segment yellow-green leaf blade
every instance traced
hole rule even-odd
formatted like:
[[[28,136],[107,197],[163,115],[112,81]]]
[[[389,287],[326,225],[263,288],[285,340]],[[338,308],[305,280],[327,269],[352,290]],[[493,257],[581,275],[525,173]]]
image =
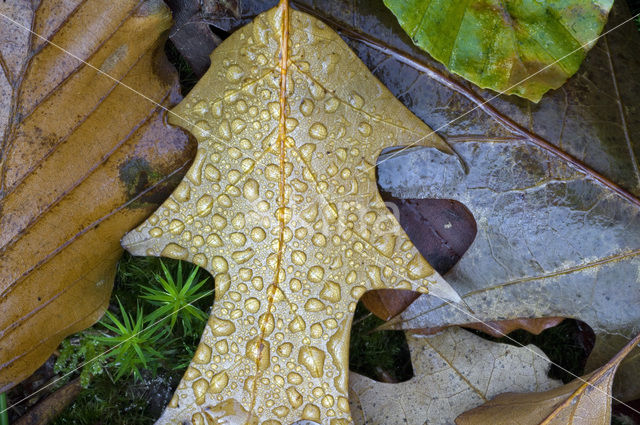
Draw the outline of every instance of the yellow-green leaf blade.
[[[482,87],[520,96],[537,102],[547,90],[559,87],[576,72],[593,43],[602,30],[613,1],[609,0],[514,1],[482,0],[451,1],[445,0],[384,0],[385,4],[390,8],[414,43],[428,52],[451,71]]]

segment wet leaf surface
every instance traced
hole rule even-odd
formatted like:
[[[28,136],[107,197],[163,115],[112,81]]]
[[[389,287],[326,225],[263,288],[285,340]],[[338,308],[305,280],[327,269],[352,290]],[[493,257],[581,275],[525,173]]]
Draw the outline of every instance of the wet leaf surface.
[[[358,299],[369,289],[411,289],[457,302],[457,295],[423,258],[385,206],[376,186],[375,161],[382,149],[419,141],[423,145],[456,159],[449,147],[378,82],[334,31],[313,17],[292,10],[285,3],[257,17],[252,23],[233,33],[211,56],[212,67],[177,108],[171,121],[188,129],[200,142],[194,163],[174,193],[147,221],[124,237],[123,244],[132,254],[161,256],[187,260],[207,269],[215,277],[216,291],[213,309],[196,354],[159,423],[225,421],[231,424],[287,424],[300,419],[344,425],[350,422],[347,395],[349,329]]]
[[[510,173],[520,182],[540,176],[547,167],[562,165],[561,172],[571,174],[566,165],[574,160],[567,158],[555,161],[559,153],[546,148],[542,150],[531,146],[544,146],[540,141],[548,141],[588,164],[613,181],[637,195],[640,191],[637,158],[638,148],[637,59],[632,56],[638,45],[637,34],[626,31],[628,27],[607,36],[608,43],[601,42],[591,51],[582,70],[561,89],[550,93],[538,106],[509,98],[497,98],[493,107],[485,105],[454,122],[449,122],[493,95],[486,92],[474,93],[468,84],[455,77],[446,76],[442,68],[413,46],[380,1],[345,1],[296,2],[297,7],[308,10],[341,30],[341,34],[378,78],[413,111],[452,143],[461,146],[470,141],[475,147],[468,152],[491,150],[484,145],[504,145],[505,151],[514,152],[508,168],[493,167],[493,174]],[[221,19],[215,23],[220,28],[235,28],[260,12],[274,5],[274,0],[241,3],[242,20]],[[626,318],[612,318],[631,327],[637,326],[634,316],[627,321],[627,307],[633,304],[636,286],[631,285],[625,305],[619,297],[607,306]],[[595,354],[618,349],[628,338],[620,337],[610,345],[604,342],[608,331],[598,333],[599,348]],[[553,193],[547,199],[559,203],[564,210],[571,211],[577,205],[574,198]],[[575,181],[585,180],[586,195],[597,191],[604,180],[579,177]],[[144,162],[135,161],[123,169],[123,175],[130,175],[127,170],[148,169]],[[609,285],[618,276],[630,276],[621,271],[613,276],[603,273],[597,276]],[[637,217],[620,210],[614,210],[613,217],[637,221]],[[131,194],[144,178],[133,177],[126,191]],[[506,310],[493,315],[494,319],[519,317]],[[622,378],[637,376],[633,370],[622,366]],[[502,252],[509,253],[513,246],[503,240]],[[611,24],[624,15],[614,9]],[[526,158],[530,151],[535,153],[533,161]],[[536,218],[543,229],[547,221]],[[612,195],[607,201],[619,206]],[[573,192],[583,197],[583,188]],[[610,220],[612,216],[600,216],[603,221]],[[434,189],[434,196],[446,197]],[[608,290],[602,290],[604,296],[611,294]],[[464,323],[472,320],[462,315]],[[610,246],[620,242],[608,240]],[[601,354],[606,360],[612,356]],[[596,367],[604,363],[595,361]],[[601,228],[595,226],[594,234]],[[609,191],[616,189],[609,184]]]
[[[157,48],[161,34],[171,25],[170,13],[162,3],[153,0],[144,2],[132,1],[113,4],[96,1],[57,3],[44,1],[34,13],[31,1],[1,2],[0,51],[0,127],[3,137],[0,149],[0,305],[0,391],[4,391],[28,376],[44,362],[63,338],[94,323],[102,314],[109,302],[116,262],[122,252],[119,241],[125,231],[140,222],[168,195],[186,169],[193,151],[186,134],[165,124],[162,109],[97,71],[102,71],[143,93],[155,101],[170,107],[180,100],[175,72]],[[91,64],[93,69],[17,25],[27,27]]]
[[[399,199],[382,192],[382,197],[387,205],[418,250],[437,271],[442,274],[448,272],[470,246],[476,234],[476,224],[472,215],[464,205],[456,201],[437,199]],[[368,309],[382,319],[387,320],[395,316],[401,312],[419,296],[418,292],[404,291],[392,291],[383,289],[368,292],[362,297],[362,301]]]
[[[350,400],[354,424],[382,425],[421,424],[450,425],[460,413],[485,402],[505,391],[543,391],[558,386],[560,382],[547,377],[550,362],[536,346],[518,347],[490,342],[460,328],[450,328],[439,334],[428,337],[412,335],[407,336],[415,376],[407,382],[391,384],[378,382],[353,372],[350,375]],[[489,420],[485,424],[494,423]]]
[[[292,3],[303,10],[313,13],[335,27],[372,71],[401,101],[446,139],[472,135],[499,138],[517,137],[533,144],[547,143],[567,153],[572,158],[563,158],[570,164],[574,158],[633,194],[640,195],[639,142],[640,115],[637,95],[640,91],[640,59],[635,54],[640,48],[640,36],[632,21],[601,38],[588,55],[581,70],[562,87],[547,94],[543,102],[536,104],[509,96],[500,96],[485,104],[496,95],[488,91],[478,91],[462,79],[447,73],[443,66],[415,47],[399,26],[393,15],[387,11],[381,1],[355,0],[328,1],[322,0],[296,1]],[[615,27],[630,17],[625,2],[617,2],[611,11],[607,29]],[[268,2],[255,1],[246,6],[249,14]]]

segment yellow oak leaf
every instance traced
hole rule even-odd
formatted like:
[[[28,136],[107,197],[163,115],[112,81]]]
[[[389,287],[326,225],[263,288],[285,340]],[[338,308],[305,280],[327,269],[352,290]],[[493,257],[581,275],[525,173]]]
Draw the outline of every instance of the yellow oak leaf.
[[[450,148],[422,122],[409,112],[369,71],[333,30],[313,17],[290,9],[284,0],[279,6],[258,16],[253,22],[234,33],[212,53],[211,68],[174,112],[171,121],[194,133],[200,145],[194,163],[174,193],[148,220],[125,237],[122,244],[133,254],[163,256],[191,261],[210,271],[215,278],[215,303],[198,349],[174,396],[158,423],[288,424],[300,419],[337,425],[351,423],[348,400],[348,346],[351,321],[357,300],[369,289],[412,289],[459,302],[459,297],[418,252],[379,196],[375,178],[375,161],[383,148],[417,142],[451,153]]]

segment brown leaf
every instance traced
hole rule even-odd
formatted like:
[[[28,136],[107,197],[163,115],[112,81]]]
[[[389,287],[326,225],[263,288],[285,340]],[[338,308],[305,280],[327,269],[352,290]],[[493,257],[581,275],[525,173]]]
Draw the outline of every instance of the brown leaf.
[[[171,41],[183,57],[191,67],[195,75],[199,77],[203,75],[210,66],[210,60],[209,56],[215,47],[221,43],[221,39],[210,30],[202,15],[201,5],[199,0],[165,0],[173,13],[175,23],[170,33],[169,37]]]
[[[456,425],[483,425],[487,424],[502,425],[609,425],[611,421],[611,401],[612,385],[615,373],[620,363],[625,357],[640,341],[640,334],[634,338],[615,356],[604,366],[581,379],[577,379],[561,387],[541,393],[507,393],[499,395],[490,401],[459,416],[456,420]]]
[[[212,53],[212,67],[174,111],[183,119],[170,119],[190,130],[200,143],[194,164],[173,194],[147,221],[124,237],[123,245],[134,254],[162,256],[192,261],[214,274],[216,284],[215,303],[196,354],[159,423],[226,421],[235,424],[259,423],[287,424],[300,419],[342,425],[350,422],[347,395],[349,329],[358,298],[369,288],[410,289],[456,301],[458,296],[418,252],[380,198],[375,179],[375,161],[382,149],[419,140],[424,147],[455,158],[448,146],[382,86],[335,32],[314,17],[289,9],[286,0],[278,7],[260,15],[250,24],[236,31]]]
[[[230,15],[237,18],[240,16],[240,7],[242,0],[201,0],[202,2],[203,17],[206,19],[218,19]]]
[[[560,317],[552,317],[548,318],[524,318],[490,322],[479,322],[466,324],[464,328],[474,329],[480,331],[497,338],[503,337],[513,331],[521,329],[536,335],[547,329],[555,326],[561,323],[565,319]]]
[[[543,331],[559,324],[565,319],[560,317],[551,317],[547,318],[524,318],[498,321],[469,323],[464,325],[464,328],[477,330],[496,338],[501,338],[513,331],[521,329],[526,331],[535,335],[539,335]],[[448,325],[443,327],[436,327],[413,330],[411,331],[423,335],[430,335],[435,334],[449,327]]]
[[[361,299],[366,308],[378,317],[384,320],[388,320],[405,310],[408,306],[420,296],[420,293],[412,291],[396,290],[388,290],[380,289],[365,293]]]
[[[57,390],[34,406],[17,420],[12,425],[45,425],[50,423],[71,403],[75,400],[82,390],[80,378],[76,378]]]
[[[419,336],[412,334],[407,335],[415,377],[408,381],[394,384],[380,383],[356,373],[350,373],[350,401],[355,425],[413,425],[417,424],[442,425],[451,424],[456,416],[473,406],[477,406],[504,391],[541,391],[558,386],[562,383],[547,377],[550,364],[548,358],[536,346],[518,347],[490,342],[463,329],[452,327],[435,336]]]
[[[60,3],[43,1],[36,10],[33,2],[24,0],[0,3],[0,99],[0,126],[3,136],[0,154],[0,316],[0,391],[4,391],[31,374],[49,355],[64,337],[93,324],[101,315],[109,302],[116,262],[122,253],[119,241],[124,232],[144,219],[174,186],[186,168],[193,152],[187,136],[180,130],[167,126],[163,109],[124,86],[134,87],[149,99],[170,106],[180,100],[175,72],[162,53],[160,36],[171,24],[170,12],[159,0],[111,2],[92,0]],[[19,25],[32,29],[71,53],[47,43]],[[70,54],[90,62],[88,67]]]

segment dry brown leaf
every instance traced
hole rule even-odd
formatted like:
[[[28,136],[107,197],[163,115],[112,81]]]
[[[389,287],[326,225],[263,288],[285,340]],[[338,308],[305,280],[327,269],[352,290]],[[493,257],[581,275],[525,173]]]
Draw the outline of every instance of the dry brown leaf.
[[[201,3],[199,0],[165,0],[167,4],[172,10],[175,23],[169,34],[169,38],[182,57],[189,65],[196,76],[201,77],[206,71],[210,65],[210,60],[209,56],[214,48],[221,43],[221,39],[212,32],[202,16]]]
[[[151,102],[19,26],[23,25],[125,84],[135,88],[153,100],[169,106],[179,101],[177,75],[158,48],[160,35],[171,25],[169,10],[159,0],[114,2],[95,0],[63,2],[41,1],[36,9],[35,2],[21,0],[0,3],[0,104],[0,230],[0,391],[6,390],[26,377],[42,364],[65,336],[89,326],[99,318],[109,302],[116,262],[122,253],[119,241],[124,232],[144,219],[175,185],[193,152],[186,134],[164,123],[165,113]]]
[[[406,382],[394,384],[381,383],[355,373],[350,373],[350,401],[355,425],[412,425],[416,424],[445,425],[453,423],[454,418],[466,410],[485,402],[497,394],[507,391],[541,391],[561,385],[560,381],[552,380],[546,376],[551,362],[536,346],[519,347],[491,342],[460,328],[449,328],[439,334],[431,337],[408,335],[407,339],[411,353],[414,377]],[[485,425],[493,423],[489,420]]]
[[[620,363],[625,357],[640,341],[640,334],[634,338],[615,356],[604,366],[581,379],[577,379],[564,386],[548,391],[540,393],[507,393],[499,395],[490,401],[459,416],[456,420],[456,425],[483,425],[487,424],[502,425],[609,425],[611,421],[611,402],[612,386],[615,373]]]
[[[50,423],[69,405],[75,400],[82,391],[81,379],[78,377],[61,387],[29,409],[27,412],[14,422],[11,423],[14,425],[46,425]]]
[[[171,119],[195,134],[200,144],[194,163],[170,199],[142,225],[122,239],[126,248],[136,255],[159,255],[187,260],[206,268],[215,276],[216,297],[211,316],[193,360],[159,423],[223,421],[233,424],[287,424],[302,419],[338,425],[350,423],[347,394],[349,329],[357,301],[366,290],[380,288],[414,289],[457,301],[457,295],[421,256],[387,208],[377,190],[374,164],[383,147],[418,142],[451,153],[447,145],[388,92],[333,30],[311,16],[291,10],[284,0],[280,6],[263,14],[231,36],[213,52],[209,71],[174,111],[185,120]]]
[[[535,318],[537,319],[525,318],[499,321],[483,322],[477,322],[466,324],[461,327],[477,330],[496,338],[501,338],[516,330],[522,329],[534,335],[538,335],[543,331],[549,328],[556,326],[565,319],[561,317],[550,317],[548,318]],[[412,332],[424,335],[432,335],[442,331],[450,326],[437,327],[414,330]]]

